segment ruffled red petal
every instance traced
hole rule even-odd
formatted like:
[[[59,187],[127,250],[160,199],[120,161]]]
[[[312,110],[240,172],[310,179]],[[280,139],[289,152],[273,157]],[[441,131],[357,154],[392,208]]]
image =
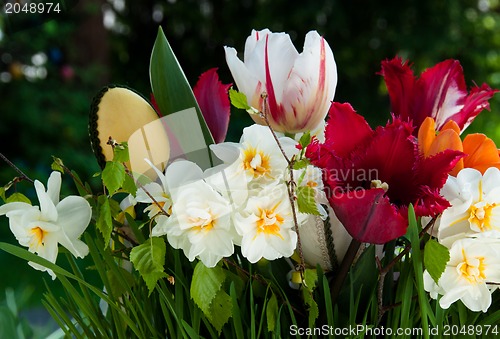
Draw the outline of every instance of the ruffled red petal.
[[[361,242],[377,244],[383,244],[391,240],[398,238],[406,233],[407,225],[407,218],[403,216],[393,204],[391,204],[383,189],[370,189],[368,190],[358,190],[335,195],[330,198],[331,205],[337,216],[351,236]]]

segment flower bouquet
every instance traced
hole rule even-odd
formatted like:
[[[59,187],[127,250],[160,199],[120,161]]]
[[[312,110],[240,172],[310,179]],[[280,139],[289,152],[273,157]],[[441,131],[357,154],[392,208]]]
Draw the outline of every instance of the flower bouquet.
[[[484,134],[460,135],[481,111],[490,107],[488,101],[497,91],[485,84],[467,89],[459,61],[445,60],[415,77],[409,63],[398,57],[382,62],[380,74],[386,83],[391,103],[387,124],[372,129],[350,104],[334,102],[337,77],[335,60],[328,42],[315,31],[307,33],[302,53],[298,53],[287,34],[253,30],[246,42],[242,61],[234,48],[225,47],[226,60],[237,88],[220,82],[215,68],[203,73],[192,90],[161,28],[153,48],[150,67],[151,101],[126,86],[108,86],[97,94],[91,106],[89,129],[92,148],[103,171],[96,174],[100,184],[97,189],[55,157],[47,186],[10,164],[20,175],[2,188],[0,214],[8,217],[10,228],[22,247],[0,242],[0,249],[28,261],[32,267],[50,274],[43,303],[68,337],[84,338],[179,337],[234,337],[238,338],[308,336],[377,337],[431,337],[463,334],[493,336],[500,332],[500,295],[496,290],[500,283],[500,155],[495,143]],[[240,142],[225,142],[231,107],[248,112],[256,124],[244,128]],[[39,204],[9,190],[23,180],[33,183]],[[73,181],[78,194],[60,198],[62,176]],[[63,295],[52,290],[55,283],[62,284]],[[55,263],[61,251],[65,263]]]

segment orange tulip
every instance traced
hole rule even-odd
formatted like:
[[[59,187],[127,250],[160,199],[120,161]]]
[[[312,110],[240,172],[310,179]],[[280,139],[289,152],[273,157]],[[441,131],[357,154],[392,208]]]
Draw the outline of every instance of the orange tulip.
[[[428,116],[422,124],[418,132],[418,145],[420,153],[427,158],[448,149],[464,152],[465,157],[458,162],[454,168],[450,171],[450,175],[456,176],[461,169],[466,168],[474,168],[478,170],[483,174],[489,167],[496,167],[500,169],[500,154],[494,142],[484,134],[478,133],[467,135],[462,142],[460,136],[460,128],[454,121],[450,120],[442,127],[440,132],[437,132],[434,119]]]

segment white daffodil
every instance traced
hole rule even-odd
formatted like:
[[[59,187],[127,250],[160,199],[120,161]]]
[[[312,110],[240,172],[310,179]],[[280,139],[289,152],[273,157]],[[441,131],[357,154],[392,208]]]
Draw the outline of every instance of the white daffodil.
[[[489,168],[483,175],[477,170],[470,168],[465,168],[458,173],[457,177],[449,176],[447,181],[441,190],[441,194],[450,202],[451,206],[444,211],[441,217],[438,230],[438,238],[440,242],[448,246],[455,240],[466,236],[494,230],[500,231],[500,170],[496,168]]]
[[[147,159],[144,160],[154,169],[161,183],[155,182],[148,183],[139,188],[136,193],[135,201],[151,204],[143,210],[148,213],[148,217],[153,218],[159,214],[168,213],[172,205],[171,197],[169,191],[165,174],[163,173]]]
[[[431,298],[437,298],[438,293],[443,295],[439,302],[441,307],[445,309],[449,308],[451,304],[460,299],[466,307],[475,312],[481,311],[486,312],[491,304],[491,293],[500,282],[500,240],[482,236],[483,237],[461,239],[454,242],[450,249],[450,259],[447,264],[445,270],[439,280],[437,286],[427,272],[424,272],[424,287],[426,291],[431,292]]]
[[[243,255],[252,263],[258,262],[261,258],[272,260],[283,257],[290,257],[293,253],[296,247],[297,241],[297,235],[294,229],[294,224],[292,210],[285,184],[281,183],[274,186],[269,186],[265,188],[257,195],[250,196],[245,207],[242,211],[235,216],[235,222],[236,230],[242,237],[241,246]],[[303,223],[305,215],[299,215],[299,224]]]
[[[272,133],[268,127],[255,124],[244,129],[240,143],[223,143],[210,146],[216,156],[224,162],[225,166],[218,169],[223,175],[223,179],[219,176],[217,180],[210,183],[220,190],[229,190],[233,200],[238,204],[243,204],[248,195],[248,190],[259,189],[265,185],[273,184],[284,178],[287,170],[287,163]],[[290,138],[286,137],[278,137],[278,140],[285,154],[289,157],[298,152],[296,148],[297,142]],[[229,188],[224,188],[222,184],[226,185]]]
[[[75,196],[69,196],[59,202],[59,197],[61,185],[61,174],[57,172],[52,172],[48,180],[47,191],[42,183],[36,180],[34,184],[40,205],[40,207],[21,202],[8,203],[0,207],[0,215],[6,215],[9,219],[10,228],[16,238],[22,246],[26,246],[30,252],[35,253],[51,262],[55,263],[58,253],[58,243],[66,248],[76,257],[85,257],[89,250],[86,244],[79,239],[91,220],[91,208],[89,204],[83,197]],[[55,279],[55,275],[53,271],[35,263],[28,263],[36,269],[47,272]]]
[[[174,248],[181,248],[191,262],[197,257],[208,267],[213,267],[223,258],[233,254],[234,248],[235,233],[231,223],[231,209],[228,201],[203,180],[203,173],[197,165],[188,161],[179,161],[171,164],[167,169],[166,175],[172,196],[173,203],[172,208],[172,214],[168,217],[162,215],[158,219],[155,227],[152,232],[153,236],[160,236],[166,234],[169,242]]]

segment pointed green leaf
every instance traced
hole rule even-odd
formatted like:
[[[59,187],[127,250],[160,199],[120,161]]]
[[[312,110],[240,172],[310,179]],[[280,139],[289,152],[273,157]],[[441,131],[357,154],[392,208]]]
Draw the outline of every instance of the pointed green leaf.
[[[293,168],[294,170],[298,170],[306,168],[306,167],[311,164],[307,158],[303,158],[303,159],[298,160],[293,163]]]
[[[318,215],[320,214],[316,204],[315,197],[315,192],[313,188],[308,186],[297,186],[297,201],[299,212],[309,214]]]
[[[61,159],[54,156],[53,157],[53,162],[51,165],[51,169],[55,171],[60,171],[58,172],[64,173],[64,165]]]
[[[125,168],[122,163],[113,161],[108,161],[102,173],[102,179],[104,184],[108,190],[110,194],[115,193],[123,184],[125,180],[126,173],[125,172]]]
[[[237,108],[246,110],[248,113],[253,114],[260,114],[260,112],[256,109],[248,105],[247,97],[244,93],[236,91],[232,87],[229,91],[229,97],[232,105]]]
[[[267,303],[266,310],[267,323],[268,331],[272,332],[275,330],[276,326],[276,322],[278,315],[278,304],[276,296],[273,292],[271,296],[271,297]]]
[[[121,163],[130,161],[129,160],[128,143],[126,142],[121,142],[123,143],[118,143],[113,149],[113,161],[119,162]]]
[[[301,148],[306,148],[311,142],[312,138],[310,132],[311,131],[306,131],[301,137],[299,141],[299,144],[303,147]]]
[[[222,328],[232,315],[232,306],[231,297],[224,291],[220,289],[215,296],[210,306],[210,312],[207,316],[211,323],[220,334]]]
[[[302,289],[303,293],[304,303],[308,306],[309,322],[309,326],[313,327],[315,321],[319,315],[319,309],[317,304],[313,297],[313,292],[316,287],[318,279],[317,269],[307,269],[304,271],[304,275],[303,286],[306,287]]]
[[[133,248],[130,254],[130,259],[136,270],[138,270],[140,274],[146,283],[150,294],[153,291],[158,280],[168,276],[164,271],[166,248],[164,240],[158,237],[152,237],[142,244]]]
[[[443,245],[439,243],[434,239],[429,239],[426,243],[424,250],[424,263],[425,267],[432,278],[437,283],[445,269],[446,265],[450,258],[450,254],[448,248]]]
[[[198,262],[193,273],[190,291],[191,297],[216,329],[220,332],[223,326],[232,315],[232,308],[231,297],[222,289],[222,285],[226,277],[225,272],[221,267],[207,268],[202,262]]]
[[[193,107],[196,109],[198,118],[206,144],[209,145],[214,143],[213,139],[201,112],[191,88],[181,67],[166,38],[160,26],[158,33],[152,52],[150,64],[150,78],[152,91],[161,114],[165,116],[177,112]]]
[[[108,197],[104,195],[100,195],[98,198],[98,215],[96,225],[98,229],[101,233],[103,237],[105,246],[106,247],[108,246],[113,228],[112,219],[111,209]]]
[[[30,199],[25,196],[24,194],[17,192],[9,196],[5,201],[6,203],[15,202],[22,202],[26,203],[31,204],[31,203]]]

